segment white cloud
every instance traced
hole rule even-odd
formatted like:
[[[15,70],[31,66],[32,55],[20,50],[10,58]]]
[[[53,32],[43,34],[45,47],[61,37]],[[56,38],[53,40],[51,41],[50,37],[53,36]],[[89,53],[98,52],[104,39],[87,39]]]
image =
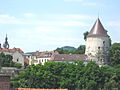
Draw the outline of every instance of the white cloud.
[[[88,20],[95,18],[90,16],[78,14],[71,14],[53,15],[55,14],[47,15],[42,15],[42,17],[46,18],[47,16],[47,19],[44,19],[39,16],[41,15],[37,15],[37,19],[30,19],[26,17],[17,17],[6,14],[2,14],[1,16],[0,14],[0,23],[5,24],[13,24],[9,26],[13,27],[12,28],[12,30],[8,31],[10,30],[5,31],[5,33],[8,32],[8,37],[12,37],[10,38],[9,39],[11,48],[16,47],[18,47],[26,51],[32,51],[37,50],[42,48],[44,50],[49,50],[49,48],[53,48],[53,50],[57,47],[63,46],[66,45],[76,46],[81,44],[78,42],[83,42],[82,39],[82,33],[81,35],[79,34],[78,36],[76,35],[81,27],[86,26],[88,26],[88,24],[83,21]],[[18,24],[18,27],[15,27],[14,29],[14,24]],[[76,27],[79,30],[77,31],[76,29],[72,29],[73,27]],[[83,32],[81,29],[80,32]],[[80,26],[78,27],[75,26]],[[6,26],[7,28],[7,25]]]
[[[47,16],[48,17],[58,19],[62,20],[60,19],[64,20],[62,19],[69,20],[89,20],[87,19],[91,20],[95,18],[94,17],[89,15],[81,14],[67,14],[55,15],[52,14]]]
[[[87,6],[96,6],[98,4],[94,2],[85,2],[83,3],[82,4],[82,5]]]
[[[116,26],[119,27],[120,27],[120,21],[112,21],[108,22],[108,25],[113,26],[115,26],[116,28]]]
[[[3,24],[23,24],[38,25],[51,26],[49,25],[56,26],[71,26],[69,27],[78,26],[88,26],[87,23],[84,23],[84,20],[90,20],[95,18],[92,16],[85,15],[79,14],[68,14],[58,15],[52,14],[48,15],[44,15],[43,14],[41,18],[41,16],[42,15],[38,15],[39,17],[38,18],[33,20],[34,19],[29,19],[21,17],[22,18],[16,18],[15,16],[11,16],[7,14],[4,14],[0,15],[0,23]],[[32,17],[34,14],[27,13],[26,16],[28,17]],[[42,17],[46,18],[44,20]],[[47,17],[49,19],[46,19]]]
[[[30,22],[23,22],[23,24],[34,25],[36,25],[47,26],[45,27],[50,26],[71,26],[69,27],[80,26],[78,27],[88,26],[88,24],[81,21],[32,21]]]
[[[41,22],[38,22],[38,24],[50,25],[55,26],[71,26],[69,27],[78,26],[87,26],[87,24],[83,22],[77,21],[45,21]]]
[[[82,2],[84,0],[63,0],[66,2]]]
[[[79,36],[79,38],[75,37],[74,34],[76,31],[72,30],[71,31],[69,30],[61,29],[53,27],[47,27],[39,26],[41,27],[28,28],[24,29],[26,28],[21,29],[23,28],[20,28],[13,30],[10,32],[8,37],[12,36],[11,37],[9,40],[10,43],[11,41],[10,45],[13,49],[14,46],[19,47],[24,50],[27,51],[33,51],[41,49],[44,50],[49,50],[49,47],[52,47],[53,49],[53,50],[57,48],[55,47],[60,47],[66,45],[77,46],[81,44],[77,44],[82,41],[82,38],[80,38],[82,35]],[[14,35],[12,34],[15,33]]]
[[[95,2],[90,2],[83,0],[63,0],[66,2],[77,2],[75,3],[79,2],[81,5],[86,6],[104,6],[104,5],[100,3],[98,4]]]
[[[60,26],[71,26],[69,27],[76,26],[88,26],[88,24],[83,22],[85,21],[83,20],[93,20],[96,18],[94,16],[90,16],[82,14],[60,14],[62,15],[58,14],[60,15],[56,14],[51,14],[47,15],[41,15],[43,16],[39,15],[37,16],[42,17],[44,16],[44,18],[48,18],[48,21],[47,19],[43,20],[42,21],[40,17],[38,20],[29,22],[26,21],[26,24],[32,24],[45,25]]]
[[[24,16],[28,18],[35,17],[36,15],[32,13],[24,13]]]
[[[23,23],[21,19],[18,19],[14,16],[12,16],[8,14],[0,14],[0,23],[3,24],[19,24]]]

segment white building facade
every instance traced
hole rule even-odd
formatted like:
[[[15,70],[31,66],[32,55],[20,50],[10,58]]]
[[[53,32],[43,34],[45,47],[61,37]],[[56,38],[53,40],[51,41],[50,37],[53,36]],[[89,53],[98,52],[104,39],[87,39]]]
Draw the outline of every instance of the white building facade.
[[[11,55],[13,57],[12,61],[20,64],[23,66],[24,66],[24,54],[22,50],[18,48],[15,48],[11,49],[0,49],[0,53],[4,53],[6,55]]]
[[[30,54],[26,54],[25,57],[25,58],[29,60],[29,65],[35,64],[34,65],[40,64],[43,65],[47,62],[50,61],[54,54],[58,54],[58,52],[54,51],[47,51],[41,52],[37,51],[35,52],[34,52]]]

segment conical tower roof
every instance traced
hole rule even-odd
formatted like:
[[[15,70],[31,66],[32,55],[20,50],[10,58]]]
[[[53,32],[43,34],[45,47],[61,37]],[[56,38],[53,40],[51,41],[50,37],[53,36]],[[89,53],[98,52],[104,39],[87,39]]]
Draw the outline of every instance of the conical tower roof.
[[[92,28],[89,34],[87,35],[90,36],[108,36],[107,31],[106,31],[101,23],[102,22],[98,19],[100,18],[98,18]]]

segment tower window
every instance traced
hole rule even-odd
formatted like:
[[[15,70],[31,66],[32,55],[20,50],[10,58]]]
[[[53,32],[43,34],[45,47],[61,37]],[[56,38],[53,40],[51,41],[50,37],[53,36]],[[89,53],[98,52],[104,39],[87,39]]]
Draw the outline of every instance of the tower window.
[[[100,49],[100,47],[97,48]]]
[[[103,41],[103,44],[105,44],[105,41]]]
[[[19,61],[18,57],[17,59],[17,63]]]

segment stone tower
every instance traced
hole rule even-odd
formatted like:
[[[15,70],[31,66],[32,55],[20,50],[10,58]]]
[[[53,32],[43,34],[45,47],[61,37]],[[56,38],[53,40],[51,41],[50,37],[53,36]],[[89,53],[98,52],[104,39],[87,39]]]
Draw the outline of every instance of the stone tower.
[[[5,43],[3,45],[4,49],[9,49],[9,45],[7,36],[6,34]]]
[[[98,64],[101,65],[108,64],[108,62],[109,50],[108,50],[110,46],[110,39],[107,33],[107,31],[106,31],[101,23],[99,18],[98,18],[92,28],[87,37],[86,44],[86,49],[85,53],[87,56],[87,60],[90,61],[94,61]]]

